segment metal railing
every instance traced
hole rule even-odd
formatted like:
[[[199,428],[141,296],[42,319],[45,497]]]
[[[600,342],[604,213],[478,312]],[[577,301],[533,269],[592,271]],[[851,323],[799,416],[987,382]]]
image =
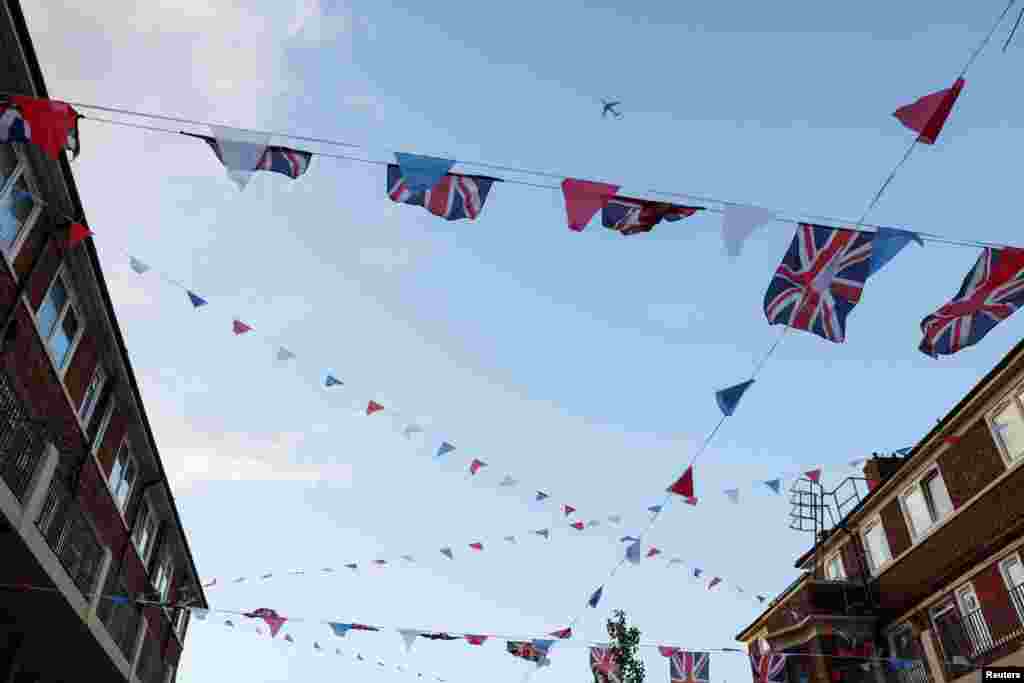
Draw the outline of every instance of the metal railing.
[[[147,634],[141,650],[136,672],[136,676],[141,683],[165,683],[167,668],[161,656],[160,644],[151,634]]]
[[[924,661],[920,660],[915,660],[906,667],[896,670],[896,680],[900,683],[932,683],[932,678]]]
[[[37,527],[69,576],[85,597],[94,592],[103,555],[103,550],[77,502],[73,500],[60,477],[55,476],[51,483],[37,523]]]
[[[31,421],[15,391],[9,377],[0,371],[0,476],[18,500],[24,503],[32,481],[44,455],[46,443],[39,426]]]
[[[97,609],[98,616],[127,661],[131,664],[137,642],[141,623],[141,612],[137,604],[129,602],[122,602],[101,599]],[[124,583],[123,578],[114,576],[114,572],[110,572],[106,587],[103,592],[107,595],[130,595]]]
[[[1024,642],[1024,586],[1018,586],[1010,591],[1010,597],[1005,605],[990,605],[987,610],[993,623],[986,621],[985,613],[980,610],[961,616],[959,621],[944,622],[937,630],[942,649],[945,668],[950,678],[958,677],[989,664],[1000,657],[1008,644],[1016,643],[1018,647]],[[992,633],[994,628],[1000,636],[995,638]]]

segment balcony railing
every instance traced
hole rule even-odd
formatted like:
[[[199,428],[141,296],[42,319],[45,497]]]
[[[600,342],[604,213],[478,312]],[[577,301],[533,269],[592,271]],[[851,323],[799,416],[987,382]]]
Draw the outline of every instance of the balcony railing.
[[[81,509],[72,498],[60,476],[55,476],[51,483],[37,523],[38,528],[72,580],[85,597],[91,595],[96,587],[98,574],[104,551]]]
[[[147,633],[142,649],[136,671],[136,675],[140,683],[165,683],[167,667],[162,658],[160,646],[154,635]]]
[[[39,426],[31,421],[6,374],[0,372],[0,476],[18,500],[24,503],[33,478],[43,458],[45,447],[45,442]]]
[[[101,599],[98,608],[98,616],[125,658],[130,663],[134,655],[141,622],[141,613],[137,604],[130,602],[123,602],[105,599]],[[124,596],[130,595],[121,578],[115,576],[115,571],[110,571],[104,594]]]
[[[1024,584],[1011,590],[1009,599],[1005,605],[988,605],[984,612],[980,610],[964,616],[958,621],[948,621],[936,626],[942,647],[947,675],[951,679],[971,672],[1004,656],[1011,650],[1024,644]]]

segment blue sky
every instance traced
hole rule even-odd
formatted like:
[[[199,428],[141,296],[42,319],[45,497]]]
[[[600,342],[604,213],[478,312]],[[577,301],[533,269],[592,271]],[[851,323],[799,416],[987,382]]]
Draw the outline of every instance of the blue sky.
[[[595,518],[622,512],[635,528],[718,419],[713,391],[744,379],[778,333],[761,314],[762,295],[793,231],[777,223],[754,236],[735,265],[722,256],[718,216],[708,213],[626,240],[593,224],[582,235],[567,231],[560,193],[507,184],[495,186],[480,221],[448,223],[385,199],[383,168],[320,157],[297,183],[262,173],[240,194],[204,145],[191,139],[84,122],[76,175],[143,394],[204,581],[416,554],[423,566],[356,576],[286,578],[209,590],[211,604],[228,609],[274,608],[284,615],[469,632],[532,633],[558,629],[576,615],[623,551],[608,529],[501,548],[500,537],[553,523],[551,514],[494,489],[456,470],[474,456],[486,461],[492,485],[506,472]],[[55,2],[26,3],[26,13],[53,97],[367,144],[376,160],[394,149],[538,169],[618,182],[629,195],[655,188],[766,205],[797,214],[857,217],[912,137],[890,114],[896,107],[949,84],[1002,5],[776,4],[657,3],[640,10],[626,2],[485,4],[372,2],[247,6],[204,1],[68,9]],[[1011,318],[977,347],[936,362],[917,351],[920,319],[954,294],[978,252],[930,244],[910,247],[868,284],[841,346],[798,332],[785,341],[696,469],[700,507],[673,506],[652,533],[651,543],[755,592],[776,593],[797,575],[791,564],[810,539],[788,529],[788,503],[752,485],[804,464],[832,465],[914,443],[1015,343],[1023,323]],[[1006,27],[976,66],[938,145],[919,149],[871,216],[873,222],[973,239],[1019,243],[1013,151],[1023,142],[1016,50],[998,52]],[[521,680],[526,666],[504,653],[504,644],[420,643],[405,657],[397,634],[353,634],[338,644],[323,625],[292,624],[297,647],[199,622],[191,630],[178,681],[309,681],[369,672],[395,681],[416,679],[352,662],[352,652],[455,680]],[[693,649],[736,646],[732,639],[759,611],[750,602],[688,582],[683,572],[654,562],[622,570],[577,628],[583,639],[602,640],[607,612],[625,607],[647,641],[679,643]],[[397,435],[389,420],[359,418],[352,406],[371,397],[403,409],[458,446],[461,458],[445,469]],[[181,280],[212,303],[194,312],[181,291],[128,269],[126,252]],[[585,648],[565,646],[536,680],[589,677]],[[722,654],[711,661],[714,680],[747,680],[745,659]],[[450,563],[436,551],[490,539],[485,552]],[[623,120],[601,120],[599,97],[623,99]],[[666,680],[667,662],[647,650],[648,680]],[[352,387],[328,394],[318,386],[328,368]],[[311,641],[345,648],[348,658],[313,656]],[[273,363],[276,342],[299,354],[294,368]],[[229,331],[233,315],[255,326],[256,334],[236,339]],[[720,491],[742,487],[744,503],[731,507]]]

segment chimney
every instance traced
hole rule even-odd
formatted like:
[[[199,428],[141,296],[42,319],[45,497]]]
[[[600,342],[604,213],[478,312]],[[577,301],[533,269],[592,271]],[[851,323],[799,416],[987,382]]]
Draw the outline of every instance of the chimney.
[[[880,456],[876,453],[873,453],[871,458],[866,461],[863,468],[864,475],[868,482],[869,491],[872,491],[894,475],[902,466],[906,462],[906,458],[898,455],[887,456]]]

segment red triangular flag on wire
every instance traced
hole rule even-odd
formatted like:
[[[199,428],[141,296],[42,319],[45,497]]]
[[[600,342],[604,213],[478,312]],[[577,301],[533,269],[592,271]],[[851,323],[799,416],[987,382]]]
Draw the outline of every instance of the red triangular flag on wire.
[[[684,502],[692,506],[696,506],[698,503],[698,498],[694,497],[688,497],[684,499]]]
[[[489,637],[485,635],[472,635],[466,634],[465,638],[470,644],[475,645],[482,645]]]
[[[583,231],[596,212],[604,208],[612,197],[618,192],[620,186],[571,178],[566,178],[561,185],[565,201],[569,228],[574,231]]]
[[[918,141],[927,144],[934,144],[938,137],[957,99],[965,84],[963,78],[958,78],[952,87],[922,97],[910,104],[899,108],[894,112],[894,116],[908,128],[919,133]]]
[[[68,246],[73,247],[86,238],[94,234],[89,228],[80,223],[71,223],[68,230]]]
[[[65,149],[71,152],[73,158],[77,157],[80,150],[78,124],[79,114],[67,103],[55,100],[15,95],[10,99],[20,112],[30,142],[38,146],[54,161],[58,160],[61,151]]]
[[[473,459],[470,465],[469,470],[472,476],[473,475],[477,474],[482,467],[486,467],[488,464],[478,459]]]
[[[668,490],[670,492],[688,499],[694,497],[694,491],[693,470],[691,464],[683,474]]]
[[[366,411],[366,415],[371,415],[376,412],[384,410],[384,406],[374,401],[370,400],[367,405]]]
[[[585,525],[582,521],[573,522],[570,526],[575,529],[579,530],[583,530]]]
[[[482,551],[483,547],[482,543],[478,542],[476,542],[469,544],[470,548],[478,551]]]
[[[665,657],[672,657],[675,653],[679,651],[679,647],[669,646],[663,646],[659,645],[658,650],[661,655]]]
[[[577,510],[573,507],[569,505],[563,505],[563,507],[564,515],[567,517]]]
[[[233,330],[234,334],[239,335],[246,333],[252,330],[250,326],[239,320],[235,319],[233,322]]]
[[[651,558],[656,556],[661,553],[661,551],[655,547],[651,547],[646,555],[647,558]]]
[[[820,468],[818,469],[811,470],[804,473],[807,478],[814,483],[819,483],[822,470]]]
[[[567,627],[550,633],[548,634],[552,636],[561,639],[566,639],[571,638],[572,634],[572,627]]]

